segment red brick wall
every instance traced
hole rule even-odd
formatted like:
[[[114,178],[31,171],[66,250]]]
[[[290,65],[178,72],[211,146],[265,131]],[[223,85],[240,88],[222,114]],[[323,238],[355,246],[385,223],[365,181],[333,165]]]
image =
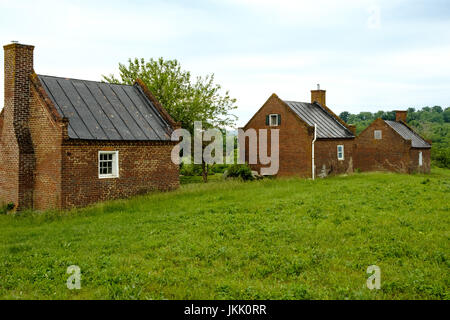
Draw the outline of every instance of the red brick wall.
[[[400,136],[388,125],[381,119],[377,119],[357,137],[355,152],[356,159],[354,167],[364,171],[371,171],[382,170],[401,172],[405,172],[406,173],[410,171],[410,155],[411,143],[405,140]],[[374,139],[374,130],[382,130],[382,139],[378,140]]]
[[[42,210],[53,208],[59,208],[61,205],[61,158],[62,128],[51,116],[48,110],[33,87],[31,94],[30,115],[30,126],[36,161],[35,170],[33,192],[33,209]]]
[[[0,204],[13,202],[11,203],[18,204],[18,184],[19,150],[13,126],[12,126],[14,114],[13,108],[5,106],[3,113],[3,123],[4,123],[0,137]]]
[[[410,172],[430,173],[431,163],[431,149],[423,149],[411,148],[410,151]],[[419,166],[419,152],[422,152],[422,166]]]
[[[311,177],[311,152],[312,132],[309,132],[307,125],[302,122],[276,95],[272,95],[258,112],[254,116],[249,122],[244,129],[245,130],[252,128],[257,130],[262,129],[280,129],[279,134],[279,159],[280,163],[278,176],[288,176],[295,175],[305,177]],[[266,114],[281,114],[281,125],[273,127],[266,125]],[[268,166],[259,164],[251,165],[252,170],[259,171],[261,167],[266,167]],[[248,143],[246,143],[246,155],[248,155]],[[270,151],[270,139],[268,139],[268,148]]]
[[[128,142],[91,142],[73,141],[64,144],[62,154],[62,207],[66,208],[84,206],[99,201],[126,197],[137,194],[143,194],[153,190],[170,190],[179,187],[179,167],[171,162],[171,151],[174,145],[173,143]],[[119,178],[98,179],[98,151],[119,151]]]
[[[340,174],[353,172],[354,164],[353,147],[354,149],[354,138],[350,139],[323,139],[315,141],[315,158],[316,176]],[[337,145],[344,145],[344,160],[338,160],[337,155]]]
[[[1,142],[1,138],[3,126],[3,118],[4,118],[2,110],[0,110],[0,140]]]
[[[4,108],[4,122],[3,131],[0,144],[0,202],[14,202],[20,209],[33,207],[33,175],[35,160],[29,125],[30,110],[29,106],[30,102],[30,83],[29,78],[33,70],[33,53],[34,47],[18,44],[12,44],[4,46],[4,87],[5,85],[4,96],[5,101]]]

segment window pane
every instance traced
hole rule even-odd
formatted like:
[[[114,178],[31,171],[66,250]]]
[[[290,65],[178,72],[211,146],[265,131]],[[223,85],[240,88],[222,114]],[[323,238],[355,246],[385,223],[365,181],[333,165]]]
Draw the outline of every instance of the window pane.
[[[99,164],[98,162],[99,174],[101,176],[109,176],[116,175],[115,170],[112,169],[116,167],[116,165],[115,161],[117,161],[117,153],[113,152],[103,152],[99,153]]]

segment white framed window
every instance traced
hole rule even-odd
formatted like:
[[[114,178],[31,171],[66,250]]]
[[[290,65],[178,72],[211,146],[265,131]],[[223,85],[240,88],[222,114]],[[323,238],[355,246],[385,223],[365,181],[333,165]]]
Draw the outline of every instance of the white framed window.
[[[419,161],[419,166],[422,166],[423,164],[423,157],[422,152],[419,152],[419,156],[418,163]]]
[[[119,178],[119,151],[99,151],[98,156],[98,166],[99,178]]]
[[[338,160],[344,160],[344,146],[342,145],[338,145],[337,148],[337,156]]]
[[[382,138],[382,131],[380,130],[374,130],[374,139],[381,140]]]
[[[278,126],[280,123],[280,118],[279,114],[270,114],[269,117],[269,125],[272,126]]]

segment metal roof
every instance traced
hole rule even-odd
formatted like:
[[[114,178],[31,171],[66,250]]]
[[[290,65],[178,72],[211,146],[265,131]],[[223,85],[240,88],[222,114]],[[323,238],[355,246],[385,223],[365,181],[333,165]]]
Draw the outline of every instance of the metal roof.
[[[309,125],[312,126],[317,125],[317,138],[354,138],[353,133],[342,124],[332,115],[323,108],[317,103],[310,103],[290,101],[284,101],[297,115]]]
[[[386,123],[398,133],[406,140],[411,140],[412,142],[412,147],[417,148],[431,148],[431,145],[416,133],[409,128],[404,124],[400,122],[395,121],[385,120]]]
[[[69,119],[68,132],[69,137],[73,139],[98,140],[159,141],[169,141],[173,130],[138,85],[122,85],[41,75],[37,75],[43,87],[60,115]]]

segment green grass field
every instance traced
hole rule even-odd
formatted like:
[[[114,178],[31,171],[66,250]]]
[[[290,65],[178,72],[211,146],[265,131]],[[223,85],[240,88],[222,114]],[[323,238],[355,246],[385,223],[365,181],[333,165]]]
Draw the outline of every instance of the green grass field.
[[[68,212],[27,213],[0,216],[0,297],[11,299],[296,299],[449,299],[450,236],[449,231],[450,170],[434,169],[431,175],[406,175],[383,173],[356,174],[319,180],[282,179],[247,182],[217,180],[207,184],[185,184],[176,192],[156,193],[127,200],[114,201]],[[381,267],[381,290],[369,290],[366,286],[366,269],[370,264]],[[71,265],[79,265],[82,274],[80,290],[68,290],[66,268]]]

